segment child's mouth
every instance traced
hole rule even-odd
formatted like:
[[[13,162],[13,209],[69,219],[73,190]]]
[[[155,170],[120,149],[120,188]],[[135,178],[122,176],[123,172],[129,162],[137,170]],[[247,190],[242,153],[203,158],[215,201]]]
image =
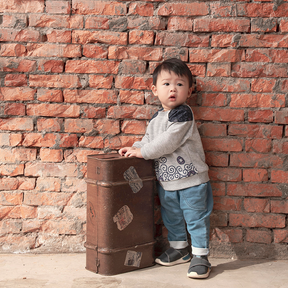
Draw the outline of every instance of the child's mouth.
[[[170,95],[169,100],[175,101],[176,99],[176,97],[175,96],[171,96]]]

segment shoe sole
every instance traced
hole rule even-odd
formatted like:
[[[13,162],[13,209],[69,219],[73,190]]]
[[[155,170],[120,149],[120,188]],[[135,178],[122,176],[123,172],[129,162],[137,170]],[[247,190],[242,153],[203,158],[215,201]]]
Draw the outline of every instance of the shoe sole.
[[[190,261],[191,259],[190,255],[188,254],[184,256],[184,257],[172,262],[163,262],[159,259],[157,258],[156,257],[155,262],[158,264],[165,266],[173,266],[179,264],[185,263]],[[188,255],[189,257],[186,259],[185,259]]]
[[[210,270],[209,268],[206,274],[204,274],[200,275],[195,272],[186,273],[188,274],[186,275],[190,278],[197,279],[203,279],[208,278],[211,271],[211,267]]]

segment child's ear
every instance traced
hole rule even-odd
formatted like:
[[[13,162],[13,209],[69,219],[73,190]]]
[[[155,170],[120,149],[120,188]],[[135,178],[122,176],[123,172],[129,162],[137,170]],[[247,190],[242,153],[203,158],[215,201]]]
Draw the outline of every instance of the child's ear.
[[[155,85],[152,85],[151,89],[155,97],[156,95],[157,97],[157,89]]]
[[[189,88],[188,93],[188,99],[191,95],[193,90],[193,83],[192,86]]]

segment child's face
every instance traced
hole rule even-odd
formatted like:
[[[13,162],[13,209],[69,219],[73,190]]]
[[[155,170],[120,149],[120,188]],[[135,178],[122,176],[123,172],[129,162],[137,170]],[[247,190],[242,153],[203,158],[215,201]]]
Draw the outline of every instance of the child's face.
[[[191,94],[193,88],[189,86],[189,82],[186,76],[179,76],[173,72],[163,70],[158,76],[156,85],[152,85],[152,91],[154,95],[158,97],[165,111],[173,109],[185,103],[187,99]]]

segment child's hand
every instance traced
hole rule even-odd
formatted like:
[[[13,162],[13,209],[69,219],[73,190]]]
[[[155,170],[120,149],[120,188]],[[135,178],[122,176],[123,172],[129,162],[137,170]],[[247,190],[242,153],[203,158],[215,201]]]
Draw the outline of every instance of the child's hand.
[[[139,158],[143,158],[142,154],[141,153],[141,148],[131,147],[124,147],[119,150],[119,154],[122,156],[129,157],[134,157],[132,156]]]

